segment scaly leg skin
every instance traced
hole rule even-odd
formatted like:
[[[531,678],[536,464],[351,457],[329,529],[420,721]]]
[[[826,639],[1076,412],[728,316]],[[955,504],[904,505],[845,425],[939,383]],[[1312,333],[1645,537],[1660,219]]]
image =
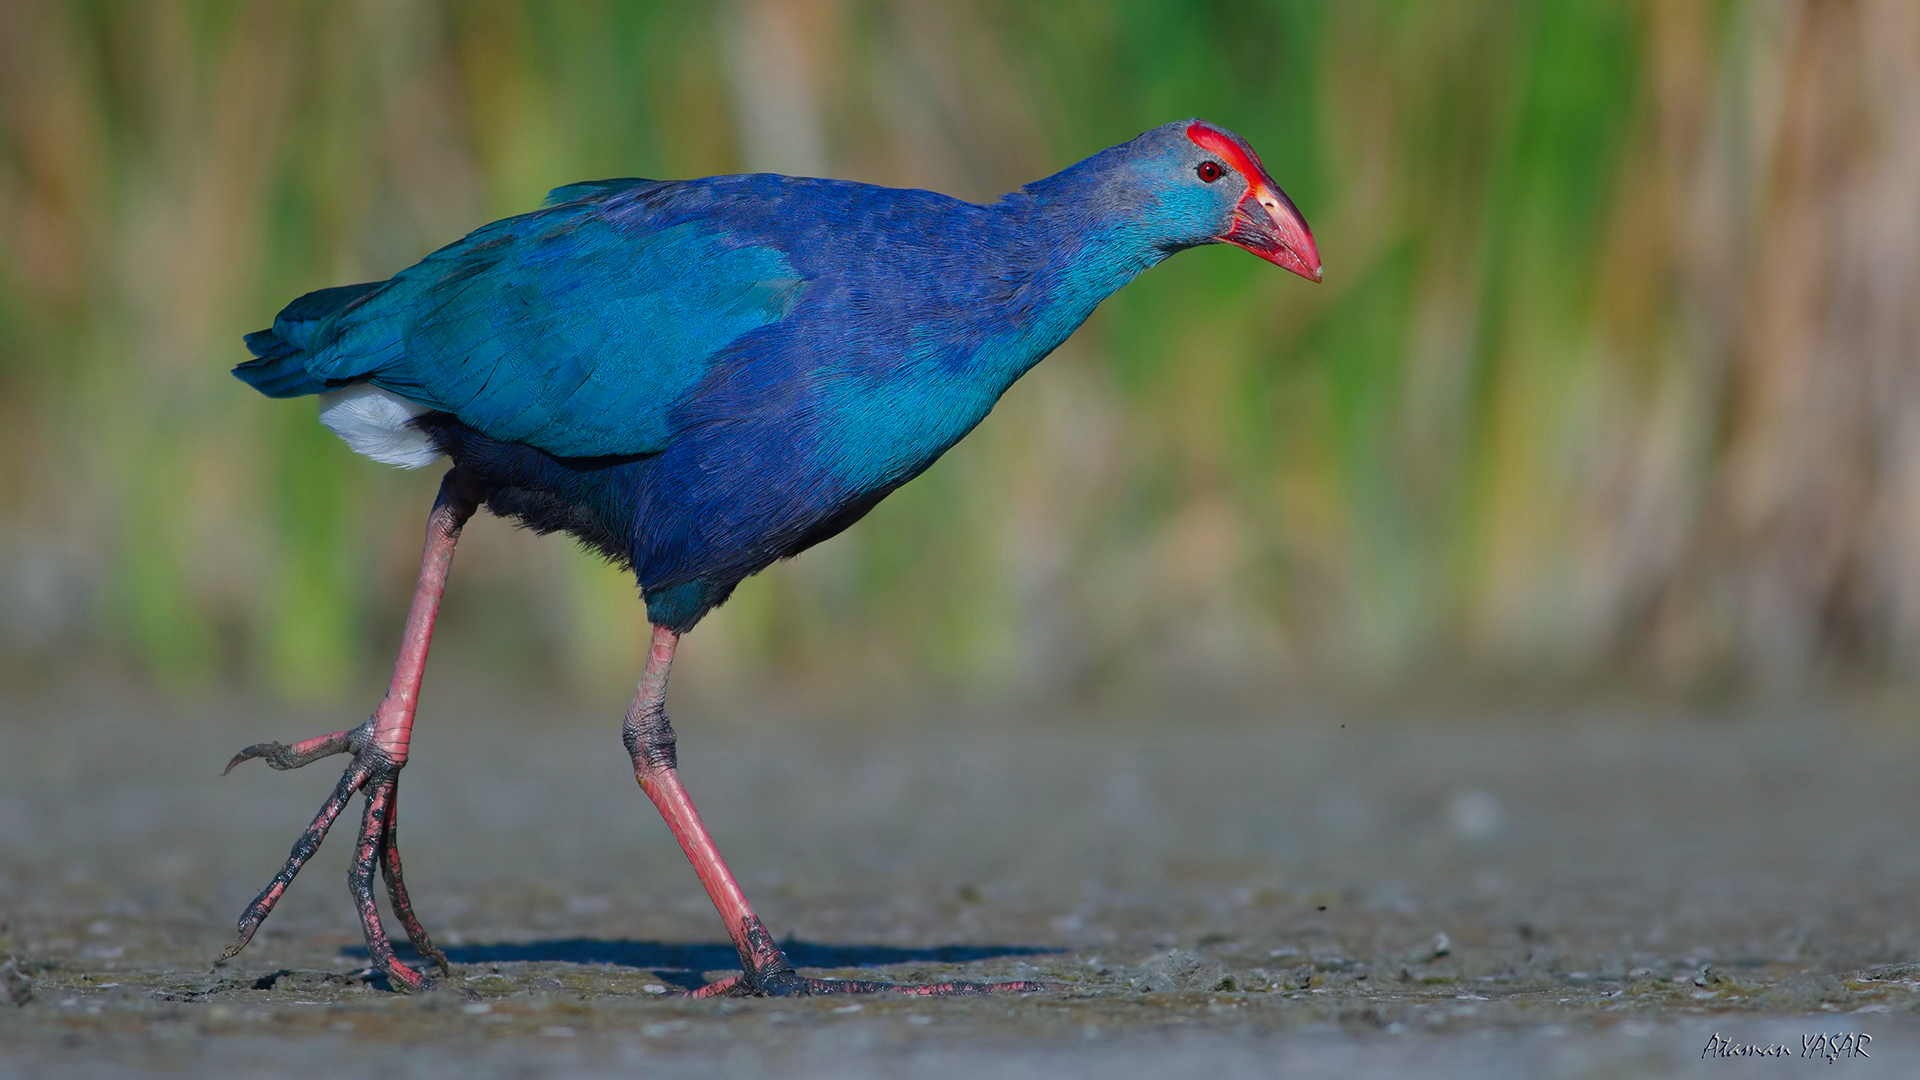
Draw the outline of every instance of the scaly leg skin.
[[[381,872],[387,886],[391,908],[407,932],[410,942],[421,956],[432,960],[444,976],[452,973],[446,954],[434,945],[414,911],[404,884],[397,842],[397,779],[390,791],[381,846]]]
[[[914,985],[875,981],[822,979],[799,975],[751,908],[712,841],[677,774],[676,738],[663,708],[667,678],[679,635],[669,629],[655,626],[644,674],[623,728],[623,736],[634,765],[637,779],[680,843],[730,933],[741,960],[742,972],[694,990],[690,997],[886,993],[932,996],[972,995],[1057,989],[1055,984],[1032,981],[993,983],[954,982]]]
[[[397,778],[406,761],[422,675],[453,552],[463,526],[478,508],[478,496],[457,468],[446,475],[430,516],[420,572],[391,684],[377,711],[359,728],[287,745],[275,742],[251,745],[232,758],[226,771],[253,757],[278,770],[298,768],[327,756],[348,752],[354,759],[308,829],[296,841],[284,865],[240,917],[236,939],[215,962],[231,959],[246,946],[356,792],[365,791],[366,807],[347,881],[363,926],[370,959],[396,988],[412,992],[435,988],[435,980],[399,962],[381,922],[372,887],[376,866],[385,880],[392,907],[419,954],[435,962],[443,975],[451,973],[445,954],[432,943],[416,915],[404,884],[397,844]]]

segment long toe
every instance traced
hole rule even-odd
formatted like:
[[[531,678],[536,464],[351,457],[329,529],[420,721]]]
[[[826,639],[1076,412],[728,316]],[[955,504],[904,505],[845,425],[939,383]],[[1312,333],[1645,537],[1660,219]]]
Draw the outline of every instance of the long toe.
[[[257,758],[265,760],[268,765],[278,771],[299,768],[325,757],[349,751],[352,747],[354,738],[370,730],[372,720],[358,728],[342,731],[288,745],[276,741],[250,745],[236,754],[222,771],[223,776],[245,761]]]
[[[350,891],[361,917],[370,960],[387,975],[393,988],[414,993],[438,988],[434,979],[398,961],[380,917],[372,884],[377,868],[390,863],[387,880],[391,899],[397,900],[403,922],[416,943],[424,945],[423,955],[439,962],[444,972],[447,967],[444,955],[428,941],[424,930],[419,927],[400,876],[397,849],[388,860],[389,847],[394,841],[393,825],[396,820],[398,767],[382,764],[367,782],[365,812],[348,878]]]
[[[318,849],[333,824],[354,794],[368,782],[373,771],[356,756],[307,829],[298,837],[281,869],[255,899],[244,910],[238,922],[236,939],[223,952],[216,962],[222,962],[235,956],[246,946],[305,864]]]
[[[734,975],[691,991],[689,996],[699,998],[721,996],[764,996],[777,997],[826,995],[899,994],[909,996],[978,996],[994,994],[1021,994],[1065,989],[1064,984],[1029,980],[998,982],[953,981],[923,984],[896,983],[873,980],[828,979],[804,976],[788,969],[752,979],[745,975]]]

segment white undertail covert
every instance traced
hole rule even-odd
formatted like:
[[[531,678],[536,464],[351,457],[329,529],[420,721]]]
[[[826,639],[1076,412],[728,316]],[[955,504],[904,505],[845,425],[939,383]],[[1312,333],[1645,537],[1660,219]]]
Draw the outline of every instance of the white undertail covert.
[[[410,426],[408,421],[432,409],[361,381],[320,395],[319,421],[348,444],[351,449],[378,462],[412,469],[423,468],[442,456],[424,433]]]

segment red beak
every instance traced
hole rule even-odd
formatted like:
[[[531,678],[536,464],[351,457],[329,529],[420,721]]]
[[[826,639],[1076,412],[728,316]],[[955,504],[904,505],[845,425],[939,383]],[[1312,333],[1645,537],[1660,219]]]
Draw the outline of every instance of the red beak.
[[[1235,208],[1230,229],[1221,239],[1317,283],[1323,280],[1323,270],[1310,230],[1295,206],[1263,170],[1248,176],[1249,189]]]

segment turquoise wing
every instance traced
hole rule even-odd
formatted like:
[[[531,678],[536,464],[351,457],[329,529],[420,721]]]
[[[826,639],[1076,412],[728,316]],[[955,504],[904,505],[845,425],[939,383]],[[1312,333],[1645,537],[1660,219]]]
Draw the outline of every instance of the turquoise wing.
[[[449,413],[492,439],[524,443],[563,457],[645,454],[661,450],[673,439],[673,411],[736,342],[789,316],[806,286],[783,251],[691,216],[679,219],[643,196],[666,185],[627,181],[574,185],[554,192],[555,206],[488,225],[411,267],[316,325],[288,325],[287,332],[304,331],[305,371],[326,386],[365,379],[408,399]]]

